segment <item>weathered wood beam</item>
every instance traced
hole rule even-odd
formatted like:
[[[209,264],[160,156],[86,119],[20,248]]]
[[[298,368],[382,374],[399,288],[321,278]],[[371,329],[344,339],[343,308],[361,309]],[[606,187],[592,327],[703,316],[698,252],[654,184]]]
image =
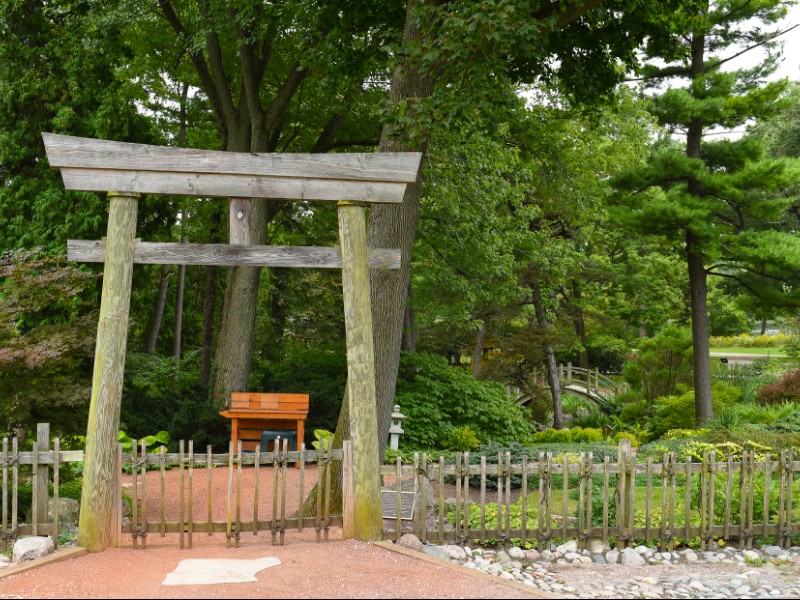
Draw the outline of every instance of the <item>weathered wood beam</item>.
[[[248,246],[221,244],[187,244],[146,242],[136,241],[134,248],[134,256],[133,260],[135,264],[166,264],[191,265],[292,267],[299,268],[342,268],[342,260],[340,250],[334,247],[270,246]],[[75,262],[87,262],[100,263],[104,261],[105,242],[96,240],[68,240],[68,260]],[[398,269],[400,265],[400,249],[369,249],[369,268],[379,268]]]
[[[421,158],[421,153],[365,153],[301,154],[279,153],[259,154],[225,152],[136,144],[42,133],[50,165],[55,168],[107,169],[133,171],[157,171],[161,172],[293,178],[408,183],[415,181]]]
[[[92,552],[103,550],[113,543],[114,490],[117,477],[115,455],[118,434],[129,315],[138,199],[136,195],[109,193],[110,200],[106,254],[93,374],[85,453],[78,540],[80,545]]]
[[[341,202],[338,206],[339,234],[343,260],[342,275],[348,372],[347,395],[349,400],[350,436],[352,444],[352,506],[347,506],[353,520],[348,519],[347,534],[364,541],[380,540],[382,536],[379,445],[377,424],[375,361],[366,235],[365,206],[351,202]]]
[[[65,189],[79,191],[104,191],[112,189],[127,193],[179,195],[201,197],[232,197],[320,201],[338,201],[348,198],[356,198],[370,203],[389,204],[402,202],[406,183],[366,182],[343,180],[299,178],[270,176],[217,174],[99,169],[62,168],[61,173]]]

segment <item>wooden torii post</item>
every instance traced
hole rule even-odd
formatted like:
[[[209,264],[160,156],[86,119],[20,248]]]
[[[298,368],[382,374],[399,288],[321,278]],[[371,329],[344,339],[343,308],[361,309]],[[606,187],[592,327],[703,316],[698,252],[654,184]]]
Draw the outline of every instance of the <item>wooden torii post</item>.
[[[168,264],[342,268],[353,463],[353,518],[345,533],[360,540],[375,540],[381,537],[379,441],[377,437],[374,354],[368,268],[399,268],[400,250],[366,248],[365,204],[402,202],[407,184],[416,181],[421,153],[286,154],[245,154],[131,144],[43,133],[50,166],[60,169],[66,190],[107,192],[110,201],[107,238],[103,241],[69,241],[70,260],[105,262],[87,434],[78,542],[91,551],[100,551],[113,544],[113,488],[115,480],[115,449],[119,424],[133,264]],[[231,244],[167,244],[136,241],[136,219],[139,194],[163,194],[229,198]],[[249,246],[249,199],[260,198],[338,202],[340,248]]]

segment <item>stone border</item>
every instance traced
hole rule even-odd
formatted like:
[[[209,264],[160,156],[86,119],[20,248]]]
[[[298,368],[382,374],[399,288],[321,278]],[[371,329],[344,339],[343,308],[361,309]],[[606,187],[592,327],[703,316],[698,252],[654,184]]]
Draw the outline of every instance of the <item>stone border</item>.
[[[431,556],[422,552],[408,549],[388,541],[379,541],[372,544],[376,546],[395,553],[456,571],[460,574],[465,574],[509,587],[515,590],[529,594],[532,598],[551,599],[563,598],[563,596],[544,592],[534,587],[528,586],[515,581],[508,580],[473,569],[468,568],[456,563]]]
[[[9,576],[21,573],[43,566],[81,556],[88,553],[87,549],[82,547],[73,547],[56,550],[53,554],[26,562],[0,569],[0,579]]]

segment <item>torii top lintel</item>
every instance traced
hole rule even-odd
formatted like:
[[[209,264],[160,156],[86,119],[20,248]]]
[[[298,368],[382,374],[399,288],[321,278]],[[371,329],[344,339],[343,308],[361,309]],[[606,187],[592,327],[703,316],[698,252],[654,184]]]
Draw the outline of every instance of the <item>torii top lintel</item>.
[[[340,201],[345,200],[373,203],[401,203],[407,184],[416,181],[422,153],[255,154],[214,151],[146,145],[42,133],[51,167],[60,169],[66,189],[80,191],[106,191],[215,197],[268,198],[294,200]]]

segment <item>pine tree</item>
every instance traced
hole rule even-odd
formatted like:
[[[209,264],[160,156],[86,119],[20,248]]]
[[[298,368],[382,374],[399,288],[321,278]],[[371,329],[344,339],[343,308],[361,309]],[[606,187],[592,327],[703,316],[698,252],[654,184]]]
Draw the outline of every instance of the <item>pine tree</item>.
[[[763,143],[749,135],[734,139],[717,134],[745,126],[749,121],[768,117],[779,108],[786,81],[763,84],[776,65],[779,30],[766,30],[784,16],[790,0],[704,0],[695,14],[677,13],[675,33],[651,38],[646,49],[648,58],[664,61],[665,65],[642,68],[643,81],[649,84],[666,84],[670,87],[651,99],[651,111],[672,136],[655,145],[647,165],[629,170],[617,179],[618,188],[630,192],[625,198],[629,220],[639,231],[669,236],[683,252],[688,270],[694,357],[694,381],[697,424],[709,422],[713,417],[708,331],[707,276],[713,273],[753,287],[753,276],[775,277],[774,262],[800,263],[800,241],[773,228],[787,207],[786,191],[797,174],[788,161],[769,159]],[[759,47],[766,52],[766,59],[750,69],[727,70],[736,56]],[[780,254],[771,250],[780,244]]]

